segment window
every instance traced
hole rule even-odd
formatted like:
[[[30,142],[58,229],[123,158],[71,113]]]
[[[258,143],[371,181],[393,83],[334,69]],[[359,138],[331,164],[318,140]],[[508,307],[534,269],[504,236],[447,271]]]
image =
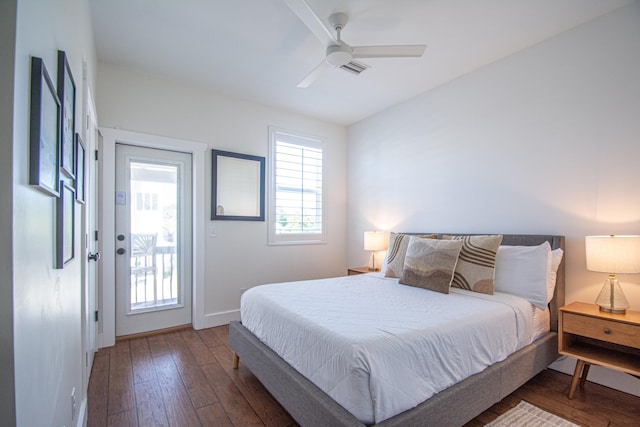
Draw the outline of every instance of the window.
[[[270,175],[269,244],[324,243],[326,233],[324,209],[323,161],[324,157],[323,141],[319,138],[274,128],[270,128]]]

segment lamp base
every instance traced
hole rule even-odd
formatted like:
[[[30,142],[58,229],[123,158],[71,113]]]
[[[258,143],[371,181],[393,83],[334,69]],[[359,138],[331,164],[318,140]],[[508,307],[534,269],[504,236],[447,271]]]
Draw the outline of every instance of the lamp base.
[[[619,308],[603,306],[599,306],[599,309],[600,311],[614,314],[625,314],[626,312],[626,308]]]
[[[624,314],[630,306],[623,292],[619,282],[616,278],[614,274],[610,274],[608,279],[604,284],[595,302],[600,307],[600,311],[617,314]]]

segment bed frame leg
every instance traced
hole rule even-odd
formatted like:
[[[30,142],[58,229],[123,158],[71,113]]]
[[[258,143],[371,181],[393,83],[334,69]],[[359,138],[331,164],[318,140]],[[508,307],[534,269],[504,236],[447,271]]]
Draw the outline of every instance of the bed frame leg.
[[[239,360],[240,360],[238,355],[234,351],[233,356],[233,369],[238,369],[239,364]]]

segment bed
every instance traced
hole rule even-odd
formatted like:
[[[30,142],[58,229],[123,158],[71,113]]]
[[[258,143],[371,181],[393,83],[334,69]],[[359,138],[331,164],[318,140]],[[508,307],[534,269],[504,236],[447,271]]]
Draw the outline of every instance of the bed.
[[[361,426],[368,425],[393,426],[462,425],[511,393],[554,361],[557,357],[557,308],[564,304],[564,265],[562,261],[557,268],[556,286],[549,307],[550,326],[548,331],[506,357],[442,390],[438,390],[427,399],[416,406],[389,417],[376,417],[384,420],[376,423],[352,408],[351,413],[319,387],[300,373],[240,322],[230,322],[229,343],[235,354],[235,365],[239,358],[244,363],[301,426]],[[564,237],[549,235],[503,235],[502,245],[513,246],[536,246],[548,241],[552,249],[564,249]],[[277,350],[282,354],[282,348]]]

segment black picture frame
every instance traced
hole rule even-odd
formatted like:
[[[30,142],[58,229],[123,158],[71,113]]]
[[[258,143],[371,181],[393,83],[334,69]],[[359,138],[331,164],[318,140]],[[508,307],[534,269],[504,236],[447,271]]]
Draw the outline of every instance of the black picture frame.
[[[75,198],[79,203],[84,204],[86,200],[86,171],[85,148],[82,140],[79,134],[76,133],[75,138],[76,165],[75,166]]]
[[[64,173],[71,178],[75,178],[75,103],[76,87],[66,55],[64,51],[58,51],[58,74],[57,87],[58,95],[61,105],[61,146],[60,150],[61,168]]]
[[[32,57],[31,62],[30,127],[30,157],[29,184],[49,195],[57,197],[59,193],[60,147],[60,125],[61,105],[54,86],[42,58]]]
[[[74,259],[75,253],[75,189],[72,185],[62,179],[60,182],[60,195],[57,200],[56,209],[56,269],[62,269]]]
[[[211,220],[260,221],[265,221],[265,172],[266,166],[265,157],[236,153],[213,149],[212,154],[212,177]]]

